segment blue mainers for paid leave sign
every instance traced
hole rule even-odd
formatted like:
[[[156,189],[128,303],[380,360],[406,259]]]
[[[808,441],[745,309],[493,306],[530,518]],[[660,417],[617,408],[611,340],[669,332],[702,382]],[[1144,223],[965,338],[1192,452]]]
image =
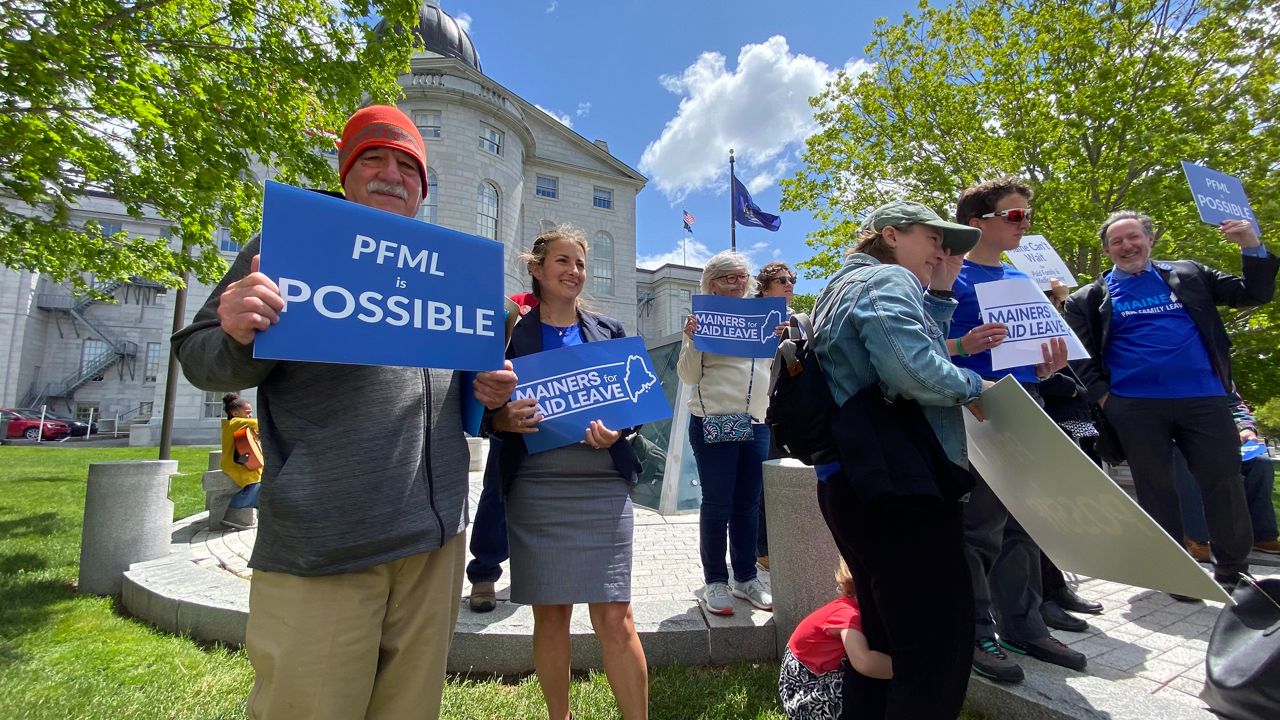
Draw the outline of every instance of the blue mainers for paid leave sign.
[[[262,358],[352,364],[483,370],[501,369],[504,357],[502,244],[326,195],[268,181],[265,189],[259,270],[278,285],[286,306],[277,324],[256,334],[253,356]]]
[[[1202,221],[1210,224],[1217,225],[1226,220],[1238,219],[1249,221],[1257,234],[1261,236],[1261,229],[1248,200],[1241,182],[1237,178],[1200,165],[1182,161],[1182,166],[1190,187]]]
[[[611,430],[620,430],[644,423],[671,418],[672,412],[641,337],[629,337],[560,348],[517,358],[512,361],[519,382],[511,400],[534,398],[543,417],[536,432],[523,435],[527,450],[535,453],[583,441],[591,421],[598,420]]]
[[[774,330],[788,319],[785,301],[782,297],[756,298],[733,298],[711,295],[695,295],[692,299],[692,311],[697,321],[697,329],[693,336],[694,347],[700,351],[731,356],[753,358],[772,358],[775,354],[780,340]]]

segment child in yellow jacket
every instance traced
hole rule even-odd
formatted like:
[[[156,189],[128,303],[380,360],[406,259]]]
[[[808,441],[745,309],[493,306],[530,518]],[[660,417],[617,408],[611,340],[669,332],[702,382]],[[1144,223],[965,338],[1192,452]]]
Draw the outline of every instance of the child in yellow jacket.
[[[258,420],[252,417],[252,405],[235,393],[228,393],[223,398],[224,409],[228,418],[222,421],[221,436],[222,454],[220,468],[242,489],[231,499],[223,524],[238,531],[255,525],[253,508],[257,508],[257,498],[262,474],[263,458],[258,436]]]

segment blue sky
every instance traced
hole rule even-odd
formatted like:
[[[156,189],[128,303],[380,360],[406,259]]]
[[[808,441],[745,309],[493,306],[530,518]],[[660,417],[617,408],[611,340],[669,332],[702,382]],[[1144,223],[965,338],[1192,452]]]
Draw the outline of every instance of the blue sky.
[[[440,0],[443,9],[466,26],[489,77],[568,124],[588,140],[604,139],[615,156],[645,174],[650,181],[637,198],[637,253],[640,264],[650,266],[687,257],[689,264],[700,265],[710,254],[729,247],[728,149],[734,147],[738,174],[763,210],[778,213],[780,190],[777,180],[795,173],[805,137],[814,130],[808,101],[839,68],[860,68],[875,17],[883,14],[897,21],[915,2],[792,1],[678,2],[662,0]],[[802,238],[817,225],[807,213],[787,212],[777,233],[755,228],[738,228],[737,247],[750,255],[756,267],[776,257],[793,264],[812,255]],[[692,243],[682,249],[681,209],[696,216]],[[823,282],[801,279],[800,292],[817,292]]]

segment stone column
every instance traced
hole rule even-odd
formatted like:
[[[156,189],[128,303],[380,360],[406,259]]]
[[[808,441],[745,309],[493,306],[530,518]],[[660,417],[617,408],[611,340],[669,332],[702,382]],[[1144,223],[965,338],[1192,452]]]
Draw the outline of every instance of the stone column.
[[[221,468],[221,462],[222,450],[209,452],[208,469],[202,476],[202,488],[205,493],[205,504],[208,515],[206,523],[207,528],[211,530],[225,530],[221,523],[225,517],[232,497],[241,489]]]
[[[81,592],[104,595],[120,593],[122,584],[122,574],[131,564],[161,557],[168,553],[173,519],[173,504],[168,498],[170,477],[177,473],[177,460],[154,460],[93,463],[89,466],[79,569],[79,588]]]
[[[776,633],[778,658],[782,656],[792,633],[801,620],[822,605],[837,597],[839,593],[833,576],[840,556],[818,507],[815,470],[793,458],[764,462],[764,497],[768,523],[771,585],[774,605],[773,612]]]

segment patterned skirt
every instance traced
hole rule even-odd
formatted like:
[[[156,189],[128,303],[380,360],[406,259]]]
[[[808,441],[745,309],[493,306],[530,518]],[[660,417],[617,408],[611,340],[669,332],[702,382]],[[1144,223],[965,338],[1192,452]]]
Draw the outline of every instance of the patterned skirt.
[[[844,717],[844,690],[846,674],[851,671],[848,658],[843,658],[838,668],[820,675],[814,673],[796,658],[788,647],[782,660],[779,681],[779,695],[788,720],[839,720]]]

